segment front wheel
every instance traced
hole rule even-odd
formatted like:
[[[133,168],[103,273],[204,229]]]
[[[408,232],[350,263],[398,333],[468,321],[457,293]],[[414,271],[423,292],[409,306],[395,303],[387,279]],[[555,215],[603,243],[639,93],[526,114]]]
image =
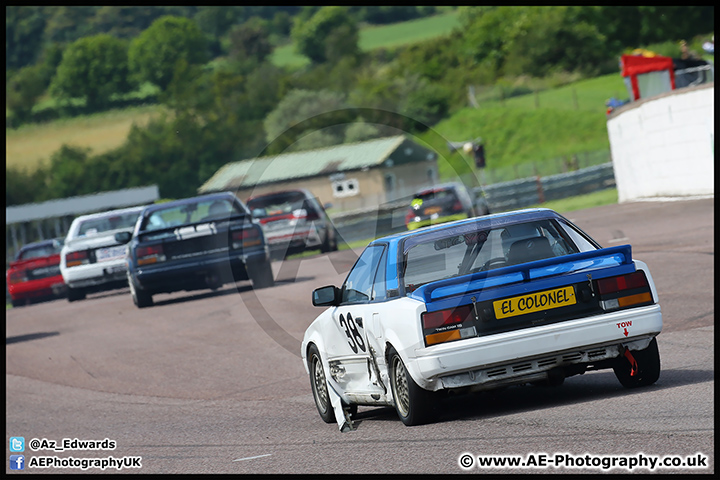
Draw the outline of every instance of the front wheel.
[[[631,351],[631,355],[635,359],[637,366],[637,370],[633,376],[632,371],[633,367],[628,359],[624,356],[619,357],[617,364],[613,369],[617,378],[624,387],[628,388],[632,388],[651,385],[657,381],[659,377],[661,367],[658,347],[656,338],[653,338],[647,348],[641,350]]]
[[[391,349],[389,353],[390,376],[390,380],[396,412],[404,424],[408,426],[421,425],[434,420],[435,416],[435,405],[436,399],[432,392],[424,389],[417,385],[408,372],[399,354]]]
[[[314,344],[310,346],[308,353],[308,361],[310,380],[314,400],[318,411],[322,419],[327,423],[335,422],[335,416],[329,396],[327,383],[325,374],[320,355],[316,346]]]

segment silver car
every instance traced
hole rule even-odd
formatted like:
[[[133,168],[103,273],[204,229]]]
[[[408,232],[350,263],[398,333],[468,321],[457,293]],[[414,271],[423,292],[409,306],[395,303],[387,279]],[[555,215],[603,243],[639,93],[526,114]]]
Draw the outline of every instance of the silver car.
[[[280,191],[250,197],[246,202],[254,218],[259,220],[264,230],[271,253],[274,258],[281,258],[308,250],[319,250],[323,253],[338,250],[338,237],[335,229],[320,202],[308,191],[304,189]]]

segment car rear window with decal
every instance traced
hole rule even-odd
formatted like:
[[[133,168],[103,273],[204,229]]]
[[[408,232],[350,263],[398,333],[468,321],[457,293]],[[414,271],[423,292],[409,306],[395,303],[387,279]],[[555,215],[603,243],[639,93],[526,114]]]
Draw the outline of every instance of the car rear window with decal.
[[[167,208],[153,211],[141,226],[140,231],[145,232],[170,228],[225,220],[231,217],[240,216],[246,214],[242,210],[238,209],[236,205],[228,200],[222,199],[210,200],[171,206]]]
[[[555,220],[538,220],[540,221],[504,225],[480,231],[476,231],[449,229],[440,236],[436,234],[419,237],[417,241],[406,242],[406,249],[404,267],[404,278],[406,290],[411,291],[426,283],[458,276],[490,270],[512,265],[561,256],[595,248],[588,242],[579,246],[573,241],[571,235]]]

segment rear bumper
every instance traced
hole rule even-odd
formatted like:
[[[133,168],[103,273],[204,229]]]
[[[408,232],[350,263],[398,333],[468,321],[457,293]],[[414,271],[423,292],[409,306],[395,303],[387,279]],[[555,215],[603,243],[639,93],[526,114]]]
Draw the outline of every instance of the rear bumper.
[[[267,242],[270,249],[274,251],[292,249],[316,248],[320,247],[322,240],[317,232],[314,228],[310,228],[299,231],[285,230],[278,232],[274,232],[266,233]]]
[[[417,356],[409,362],[408,369],[418,385],[425,389],[432,390],[496,383],[526,378],[531,379],[551,369],[565,365],[588,363],[615,357],[621,354],[625,346],[631,349],[644,349],[650,340],[662,330],[662,316],[660,306],[656,305],[603,314],[596,316],[457,341],[416,350]]]
[[[126,279],[126,273],[127,269],[125,259],[120,259],[106,262],[96,263],[85,265],[81,265],[63,269],[62,273],[65,283],[68,287],[77,289],[79,288],[100,287],[107,284],[110,285],[121,283]]]
[[[146,267],[141,267],[131,274],[136,288],[153,293],[167,293],[176,291],[208,288],[212,285],[220,285],[237,281],[249,279],[248,271],[258,265],[269,261],[264,249],[260,251],[246,254],[239,253],[207,257],[196,259],[156,264]]]
[[[13,300],[20,300],[56,296],[63,296],[66,292],[66,288],[62,276],[53,277],[8,285],[8,291]]]

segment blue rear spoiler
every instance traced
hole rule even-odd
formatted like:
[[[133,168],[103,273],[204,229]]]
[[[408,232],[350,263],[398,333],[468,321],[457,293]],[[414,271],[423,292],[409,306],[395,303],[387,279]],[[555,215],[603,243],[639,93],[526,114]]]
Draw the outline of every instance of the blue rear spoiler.
[[[472,302],[471,295],[478,302],[586,281],[635,272],[630,245],[622,245],[535,261],[428,283],[409,293],[408,297],[425,302],[428,312],[451,308]]]

